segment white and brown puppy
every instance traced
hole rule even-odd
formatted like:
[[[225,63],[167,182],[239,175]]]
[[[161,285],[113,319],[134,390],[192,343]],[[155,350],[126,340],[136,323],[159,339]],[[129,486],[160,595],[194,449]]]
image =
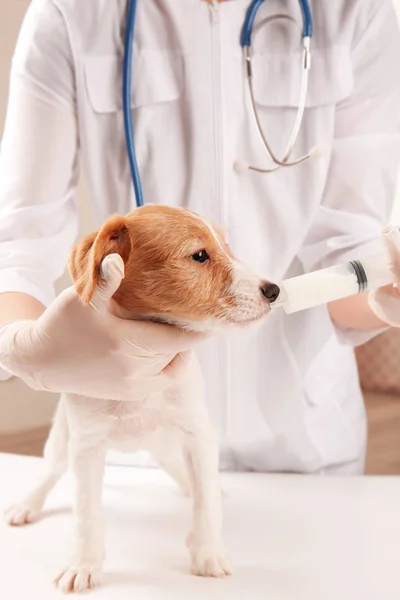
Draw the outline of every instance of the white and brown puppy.
[[[46,476],[23,501],[6,511],[6,519],[10,525],[22,525],[30,521],[41,509],[49,492],[70,463],[75,481],[74,516],[76,523],[75,547],[70,564],[57,576],[56,583],[64,591],[83,591],[97,584],[100,579],[104,557],[103,527],[101,513],[101,493],[106,451],[110,448],[125,451],[147,450],[177,481],[185,493],[193,494],[193,520],[188,542],[193,572],[198,575],[219,577],[232,573],[221,539],[221,500],[218,479],[218,444],[205,408],[202,375],[194,354],[190,353],[184,376],[175,386],[164,393],[144,398],[141,402],[108,401],[64,394],[60,402],[45,450]],[[102,275],[123,271],[124,277],[110,304],[111,310],[118,316],[129,319],[156,320],[195,330],[211,331],[221,325],[244,325],[265,317],[279,292],[277,287],[253,274],[234,258],[220,230],[210,225],[194,213],[181,209],[157,206],[148,206],[134,211],[125,217],[112,216],[99,231],[88,236],[73,249],[70,259],[70,271],[77,291],[84,303],[90,302]]]

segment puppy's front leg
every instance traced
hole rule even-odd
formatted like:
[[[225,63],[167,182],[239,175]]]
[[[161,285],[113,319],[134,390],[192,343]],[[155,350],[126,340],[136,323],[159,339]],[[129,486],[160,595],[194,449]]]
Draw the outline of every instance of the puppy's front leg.
[[[192,572],[197,575],[213,577],[221,577],[232,574],[232,568],[225,554],[221,536],[222,522],[221,492],[219,484],[218,463],[218,443],[215,435],[209,423],[205,424],[186,435],[185,456],[192,484],[193,498],[193,519],[192,530],[188,540],[192,565]]]
[[[92,588],[100,582],[102,573],[102,566],[104,559],[104,528],[101,510],[101,502],[103,478],[105,461],[105,448],[103,444],[88,448],[75,448],[72,440],[70,450],[70,463],[74,479],[74,493],[75,547],[68,567],[61,572],[55,580],[55,584],[64,592],[80,592]]]

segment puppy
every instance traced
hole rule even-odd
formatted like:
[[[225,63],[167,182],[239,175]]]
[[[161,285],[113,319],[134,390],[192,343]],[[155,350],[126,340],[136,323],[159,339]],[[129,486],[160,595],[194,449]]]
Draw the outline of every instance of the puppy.
[[[101,515],[101,489],[107,448],[125,451],[147,450],[178,483],[184,492],[193,496],[192,527],[186,543],[190,550],[192,573],[203,576],[220,577],[232,573],[221,539],[221,500],[218,479],[218,445],[205,408],[201,371],[194,353],[190,353],[187,368],[181,380],[171,389],[138,402],[107,401],[69,395],[62,396],[45,449],[46,475],[37,487],[22,502],[7,511],[6,519],[10,525],[22,525],[30,521],[41,509],[48,494],[67,467],[67,457],[75,479],[74,514],[76,525],[75,547],[70,565],[60,573],[55,582],[64,591],[81,591],[91,588],[100,581],[104,556],[103,526]],[[218,326],[246,325],[267,315],[279,291],[277,287],[253,274],[234,258],[220,230],[188,210],[159,206],[145,206],[124,217],[112,216],[100,230],[88,236],[71,251],[69,267],[76,290],[85,305],[90,302],[101,275],[100,268],[105,257],[104,268],[124,270],[125,276],[109,305],[113,313],[122,318],[160,321],[193,330],[215,330]]]

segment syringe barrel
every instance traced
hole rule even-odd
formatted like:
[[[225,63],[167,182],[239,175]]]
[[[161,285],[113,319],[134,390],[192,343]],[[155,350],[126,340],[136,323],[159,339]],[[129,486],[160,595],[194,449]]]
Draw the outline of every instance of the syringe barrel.
[[[285,280],[280,283],[280,294],[273,306],[277,308],[282,306],[286,313],[292,313],[360,293],[367,290],[371,290],[394,282],[393,277],[388,269],[385,255],[383,253],[360,260],[350,261],[346,263],[299,276]]]

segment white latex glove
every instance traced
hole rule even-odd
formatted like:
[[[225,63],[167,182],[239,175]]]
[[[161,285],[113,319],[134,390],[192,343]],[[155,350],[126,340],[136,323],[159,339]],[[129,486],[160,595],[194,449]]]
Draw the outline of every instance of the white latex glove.
[[[188,362],[190,347],[203,338],[200,334],[185,332],[167,325],[119,319],[110,313],[108,306],[109,300],[118,288],[124,275],[124,265],[121,256],[114,254],[106,257],[102,264],[102,277],[89,306],[84,306],[73,288],[64,290],[38,320],[15,321],[4,325],[0,328],[0,366],[24,380],[32,389],[71,393],[104,399],[127,400],[139,400],[151,394],[163,391],[181,377]]]
[[[385,323],[394,327],[400,327],[400,295],[397,290],[389,290],[386,288],[380,288],[369,293],[369,305],[376,316]],[[387,263],[390,271],[393,275],[393,279],[396,283],[398,288],[400,288],[400,229],[396,226],[389,226],[382,231],[382,240],[387,259]]]

